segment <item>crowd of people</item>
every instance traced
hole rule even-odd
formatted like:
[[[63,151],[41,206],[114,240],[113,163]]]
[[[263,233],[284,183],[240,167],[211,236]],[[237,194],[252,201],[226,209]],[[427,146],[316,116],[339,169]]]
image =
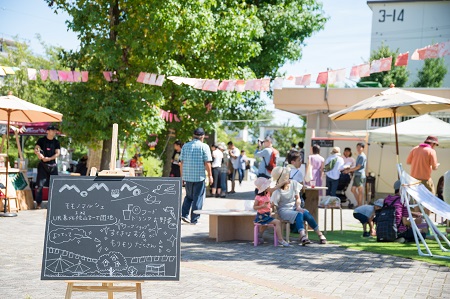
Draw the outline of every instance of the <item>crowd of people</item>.
[[[351,189],[356,201],[354,216],[363,226],[363,237],[376,236],[375,224],[377,211],[391,204],[398,210],[396,214],[396,223],[399,241],[412,241],[414,236],[406,207],[399,199],[400,182],[395,182],[394,195],[376,201],[372,204],[365,204],[364,196],[367,158],[364,152],[365,144],[360,142],[356,144],[357,157],[353,159],[351,148],[346,146],[342,155],[339,147],[333,147],[326,159],[320,155],[320,145],[313,145],[311,154],[306,158],[302,142],[291,144],[291,148],[287,154],[284,166],[273,165],[273,157],[279,157],[280,153],[273,146],[273,139],[268,135],[264,140],[258,142],[254,155],[260,159],[256,175],[254,208],[257,212],[254,223],[274,225],[281,246],[290,246],[281,235],[281,220],[291,223],[299,235],[299,244],[305,245],[310,243],[304,228],[305,221],[317,234],[320,244],[326,244],[326,239],[313,216],[304,206],[303,190],[313,182],[317,186],[322,186],[322,178],[325,178],[326,196],[336,196],[339,181],[344,177],[349,181],[353,181]],[[186,185],[186,194],[182,207],[182,220],[195,225],[200,215],[193,213],[194,210],[201,210],[205,197],[223,197],[236,192],[236,181],[242,182],[248,161],[244,151],[239,150],[231,141],[226,144],[222,142],[214,144],[210,147],[203,142],[205,132],[201,127],[194,131],[193,140],[183,145],[180,141],[175,142],[170,175],[174,177],[181,176]],[[438,139],[430,135],[424,142],[412,149],[406,161],[411,165],[411,174],[434,193],[434,185],[431,179],[431,171],[437,169],[439,165],[434,148],[438,145]],[[261,225],[258,239],[262,239],[266,227]],[[413,214],[419,223],[422,219],[420,212],[414,211]],[[206,191],[208,181],[210,192]],[[227,184],[230,179],[230,190]],[[275,213],[278,218],[273,218]]]

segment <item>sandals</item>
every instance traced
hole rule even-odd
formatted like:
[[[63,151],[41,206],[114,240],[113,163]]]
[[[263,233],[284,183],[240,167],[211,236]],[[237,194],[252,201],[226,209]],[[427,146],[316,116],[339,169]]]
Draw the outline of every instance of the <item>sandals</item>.
[[[311,244],[312,243],[305,235],[301,237],[299,241],[302,246],[304,246],[308,244]]]
[[[321,235],[319,238],[319,243],[322,244],[326,244],[327,242],[327,240],[324,235]]]

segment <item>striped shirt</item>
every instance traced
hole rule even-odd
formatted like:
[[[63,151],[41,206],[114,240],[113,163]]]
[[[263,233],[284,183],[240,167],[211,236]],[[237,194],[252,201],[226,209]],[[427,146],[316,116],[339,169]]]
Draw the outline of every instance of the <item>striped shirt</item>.
[[[187,182],[198,182],[203,181],[206,179],[204,162],[212,162],[211,152],[209,146],[198,139],[193,139],[192,141],[187,143],[183,146],[181,151],[180,160],[182,163],[182,179]]]

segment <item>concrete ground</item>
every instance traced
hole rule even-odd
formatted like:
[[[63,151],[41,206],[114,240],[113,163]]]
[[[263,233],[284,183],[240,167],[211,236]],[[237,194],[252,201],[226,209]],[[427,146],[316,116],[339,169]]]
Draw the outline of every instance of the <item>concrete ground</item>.
[[[289,298],[450,298],[450,268],[402,258],[347,249],[331,244],[321,245],[315,244],[305,247],[299,246],[295,240],[291,240],[292,246],[286,248],[273,246],[271,235],[266,235],[266,244],[256,247],[249,241],[234,241],[218,243],[208,237],[208,216],[202,214],[199,225],[182,224],[181,265],[180,281],[148,281],[143,284],[143,298]],[[46,209],[19,212],[18,218],[0,218],[0,280],[0,299],[31,298],[64,298],[66,286],[64,281],[40,281]],[[242,185],[236,187],[237,193],[225,198],[207,198],[203,209],[234,208],[244,208],[253,205],[253,183],[244,181]],[[352,216],[352,210],[343,210],[344,229],[360,229],[360,225]],[[107,298],[107,293],[75,293],[72,298]],[[134,298],[132,293],[116,293],[114,298]],[[335,212],[335,229],[339,229],[339,212]],[[319,212],[319,225],[323,228],[323,210]]]

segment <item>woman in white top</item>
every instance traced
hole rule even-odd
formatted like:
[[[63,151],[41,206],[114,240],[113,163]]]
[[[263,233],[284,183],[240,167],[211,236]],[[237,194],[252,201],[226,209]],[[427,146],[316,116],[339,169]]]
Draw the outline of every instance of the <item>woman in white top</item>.
[[[326,186],[327,188],[326,195],[332,196],[336,196],[336,192],[339,184],[339,179],[344,166],[344,161],[340,154],[340,147],[333,147],[330,155],[325,161],[325,165],[324,169],[326,176]]]
[[[217,197],[219,197],[221,193],[220,178],[223,155],[222,151],[217,147],[219,146],[215,144],[211,146],[212,152],[212,156],[213,160],[211,165],[212,169],[213,180],[213,184],[211,188],[211,195]]]
[[[299,195],[302,185],[296,181],[291,180],[279,189],[274,191],[271,197],[271,201],[277,208],[277,212],[282,220],[289,221],[292,225],[294,222],[299,235],[299,243],[304,246],[311,243],[309,239],[306,236],[304,225],[304,221],[307,221],[317,234],[319,236],[320,244],[326,244],[326,238],[319,229],[318,225],[308,210],[301,208],[301,203]],[[290,175],[290,168],[286,167],[275,167],[272,171],[271,175],[273,180],[278,184],[278,182],[287,181]]]

